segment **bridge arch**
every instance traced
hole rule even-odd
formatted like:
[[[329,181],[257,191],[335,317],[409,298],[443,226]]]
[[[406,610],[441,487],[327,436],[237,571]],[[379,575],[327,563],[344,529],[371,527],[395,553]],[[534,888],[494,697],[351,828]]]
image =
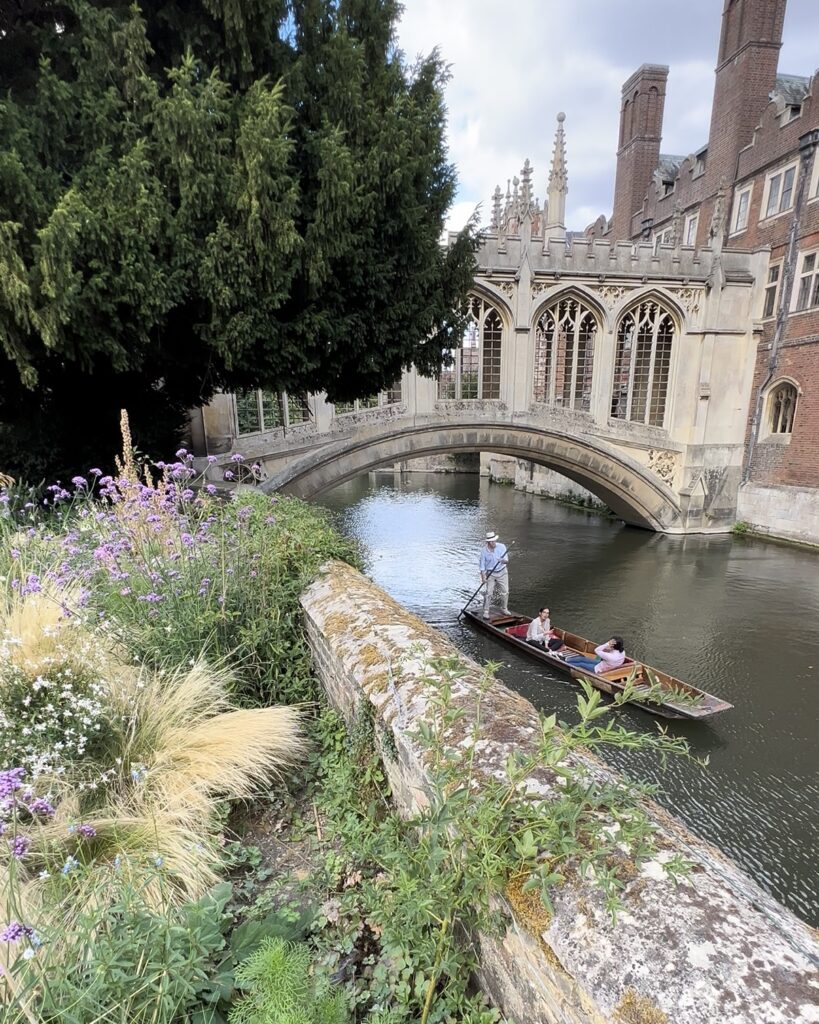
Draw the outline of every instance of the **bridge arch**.
[[[565,475],[596,495],[627,523],[661,532],[684,532],[682,510],[675,493],[654,474],[629,457],[595,438],[570,435],[532,424],[485,422],[446,422],[400,425],[396,423],[388,430],[374,428],[335,442],[294,461],[268,479],[261,488],[268,493],[278,491],[309,499],[336,485],[383,465],[441,453],[489,451],[531,461]]]

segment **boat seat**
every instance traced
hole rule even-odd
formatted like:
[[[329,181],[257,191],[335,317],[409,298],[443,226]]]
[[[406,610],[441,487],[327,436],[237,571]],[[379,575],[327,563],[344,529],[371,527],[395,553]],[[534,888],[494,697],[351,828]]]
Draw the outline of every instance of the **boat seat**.
[[[506,628],[505,631],[508,635],[521,639],[525,639],[528,631],[528,624],[520,624],[522,625],[517,625]]]
[[[625,663],[621,666],[617,668],[608,670],[598,674],[609,681],[615,682],[627,679],[634,669],[634,662],[629,663]]]

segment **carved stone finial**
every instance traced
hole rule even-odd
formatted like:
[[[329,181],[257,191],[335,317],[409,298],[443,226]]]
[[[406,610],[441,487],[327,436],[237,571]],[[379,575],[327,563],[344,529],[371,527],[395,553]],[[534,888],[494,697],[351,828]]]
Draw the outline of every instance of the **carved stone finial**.
[[[532,169],[529,158],[526,158],[524,165],[521,171],[521,202],[522,212],[525,214],[532,202]]]
[[[501,226],[501,215],[502,217],[501,206],[502,194],[500,186],[497,184],[492,196],[492,213],[491,228],[497,231]]]
[[[567,164],[564,126],[565,114],[561,111],[557,116],[557,125],[548,182],[548,199],[545,206],[547,223],[544,232],[544,246],[548,236],[565,235],[565,206],[568,189]]]

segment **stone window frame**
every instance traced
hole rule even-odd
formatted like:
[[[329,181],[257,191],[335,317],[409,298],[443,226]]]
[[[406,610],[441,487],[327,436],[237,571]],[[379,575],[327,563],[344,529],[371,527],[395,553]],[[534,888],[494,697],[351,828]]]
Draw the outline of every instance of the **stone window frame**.
[[[597,349],[604,330],[604,318],[594,302],[585,295],[570,288],[552,296],[549,301],[537,310],[533,324],[535,342],[532,393],[534,402],[581,412],[591,412],[594,387],[595,360],[598,356]],[[554,333],[551,338],[546,336],[549,331],[541,326],[546,317],[551,317]],[[572,319],[571,338],[559,328],[568,318]],[[574,312],[561,308],[568,303],[576,303]],[[590,318],[593,325],[590,333],[584,326]],[[558,388],[558,378],[563,380]]]
[[[235,437],[246,437],[281,430],[285,431],[293,426],[312,421],[313,411],[309,401],[309,396],[301,396],[301,403],[298,396],[290,396],[285,392],[275,392],[264,389],[251,389],[244,395],[232,394]],[[241,415],[239,401],[248,398],[255,395],[258,429],[241,430]],[[276,422],[266,423],[265,403],[272,400],[276,402],[278,412]],[[294,407],[292,411],[296,412],[296,403],[299,403],[299,412],[305,411],[306,415],[291,415],[291,400]]]
[[[401,377],[390,388],[375,395],[369,396],[346,403],[333,403],[333,417],[336,418],[368,410],[387,407],[391,405],[400,404],[403,400],[403,387]]]
[[[706,147],[694,155],[694,163],[692,171],[692,180],[701,177],[706,171],[708,148]]]
[[[699,209],[693,213],[686,215],[683,233],[683,244],[687,246],[694,246],[696,243],[696,238],[698,226],[699,214]],[[693,238],[690,237],[692,233],[693,228]]]
[[[609,400],[609,420],[628,422],[661,429],[667,429],[673,398],[673,382],[675,374],[675,356],[683,332],[679,316],[672,304],[668,303],[662,295],[650,293],[639,297],[618,315],[614,331],[614,374]],[[617,382],[618,361],[620,357],[620,335],[627,317],[632,317],[637,328],[644,317],[643,308],[650,305],[655,307],[655,321],[651,330],[651,342],[648,363],[645,372],[645,390],[643,415],[636,419],[632,416],[638,367],[639,333],[637,339],[632,338],[629,348],[626,389],[620,393],[625,396],[626,404],[622,416],[615,413],[615,390]],[[671,327],[664,373],[661,361],[660,366],[661,378],[656,377],[661,325],[669,320]],[[663,384],[662,411],[660,422],[652,422],[652,410],[655,404],[655,389],[660,378]]]
[[[790,443],[802,392],[795,380],[787,376],[778,378],[766,389],[763,418],[765,433],[762,440],[769,443],[786,445]],[[786,396],[787,404],[778,400],[781,393]]]
[[[669,226],[655,233],[653,240],[654,242],[654,254],[658,255],[660,246],[671,244],[673,236],[673,228]]]
[[[769,262],[768,271],[763,291],[763,305],[761,319],[766,320],[776,317],[779,304],[779,296],[782,283],[782,274],[784,263],[784,259],[780,259]]]
[[[790,314],[811,313],[819,309],[819,248],[814,248],[800,253],[794,284]],[[810,269],[805,269],[807,263],[810,263]],[[803,294],[807,300],[803,303]]]
[[[780,115],[780,128],[800,118],[803,112],[803,103],[796,103],[794,104],[786,104],[783,109]]]
[[[798,180],[799,160],[794,160],[771,170],[766,176],[760,210],[760,222],[769,222],[779,217],[789,214],[793,208]],[[782,185],[787,174],[792,171],[793,177],[790,186],[790,201],[787,207],[782,208]],[[777,187],[778,200],[776,212],[768,213],[768,209],[773,183],[776,178],[781,179]]]
[[[819,201],[819,157],[816,150],[813,157],[813,163],[811,177],[808,190],[808,202],[814,202]]]
[[[750,213],[754,187],[754,181],[740,186],[735,187],[734,199],[731,217],[731,227],[729,233],[731,236],[742,233],[747,229],[750,222]],[[740,226],[738,222],[742,197],[747,195],[747,203],[744,212],[744,223]]]
[[[502,392],[503,353],[508,333],[506,320],[500,304],[495,298],[473,290],[468,298],[471,323],[466,329],[459,345],[449,349],[453,359],[451,366],[442,366],[437,379],[437,401],[468,401],[499,400]],[[468,362],[464,355],[465,351],[471,353]],[[468,374],[469,388],[464,387]]]

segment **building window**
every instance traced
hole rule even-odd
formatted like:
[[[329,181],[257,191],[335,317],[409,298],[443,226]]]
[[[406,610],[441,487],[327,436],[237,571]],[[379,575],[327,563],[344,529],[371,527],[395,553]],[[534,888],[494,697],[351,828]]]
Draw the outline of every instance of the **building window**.
[[[673,228],[668,228],[655,234],[654,239],[654,251],[655,255],[658,255],[660,246],[672,244],[673,238]]]
[[[401,404],[403,400],[402,383],[401,377],[399,377],[386,392],[382,393],[383,403],[385,405]]]
[[[695,246],[698,222],[698,212],[687,217],[685,222],[684,237],[684,244],[687,246]]]
[[[769,267],[764,296],[763,319],[769,318],[775,315],[781,275],[782,265],[780,262]]]
[[[501,349],[503,326],[501,316],[494,306],[477,296],[472,296],[469,302],[469,317],[460,347],[449,350],[449,365],[443,365],[439,378],[438,397],[443,400],[498,399],[500,394]]]
[[[781,124],[784,125],[800,117],[802,113],[802,104],[792,104],[785,108],[782,115]]]
[[[576,298],[568,297],[555,302],[541,314],[536,327],[534,390],[535,401],[582,411],[590,411],[595,338],[599,328],[598,319],[589,307]]]
[[[656,426],[663,426],[666,409],[672,347],[675,331],[675,323],[670,313],[656,301],[645,301],[622,317],[618,328],[611,410],[611,417]]]
[[[283,396],[275,392],[258,389],[235,395],[237,423],[237,431],[239,435],[268,431],[281,427],[283,423],[282,408],[282,400]]]
[[[692,177],[695,178],[699,177],[705,173],[707,156],[707,149],[702,151],[695,156],[695,161],[692,173]]]
[[[750,203],[752,192],[752,185],[737,192],[735,196],[733,218],[731,232],[736,233],[745,230],[748,224]]]
[[[279,393],[258,389],[235,395],[237,435],[243,435],[268,431],[309,421],[310,413],[306,396],[288,396],[284,393]]]
[[[797,401],[797,388],[789,382],[783,382],[770,391],[769,402],[769,421],[770,433],[779,435],[792,433],[794,419]]]
[[[768,218],[787,211],[793,206],[795,177],[797,169],[795,165],[776,172],[769,176],[766,182],[766,201],[764,207],[764,218]]]
[[[819,199],[819,157],[814,153],[812,174],[808,194],[809,201],[812,200]]]
[[[674,180],[664,179],[661,182],[661,196],[665,197],[673,193],[675,189],[675,184]]]
[[[803,255],[799,276],[799,283],[796,304],[797,311],[813,308],[819,305],[819,267],[816,252]]]
[[[349,402],[334,402],[334,414],[338,416],[353,412],[383,407],[394,404],[399,404],[402,400],[402,386],[400,378],[386,391]]]

